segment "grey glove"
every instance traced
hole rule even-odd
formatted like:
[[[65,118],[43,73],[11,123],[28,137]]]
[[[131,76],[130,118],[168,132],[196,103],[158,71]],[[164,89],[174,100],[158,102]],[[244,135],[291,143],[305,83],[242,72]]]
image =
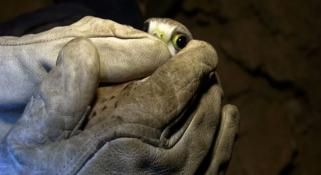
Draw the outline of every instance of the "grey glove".
[[[99,75],[99,59],[96,48],[88,39],[81,38],[70,41],[62,50],[57,65],[41,83],[39,90],[35,93],[29,102],[22,117],[13,128],[1,142],[0,151],[0,173],[5,174],[129,174],[218,174],[225,172],[222,168],[229,160],[239,123],[238,113],[236,107],[229,105],[221,107],[222,90],[214,73],[216,68],[218,59],[214,50],[210,45],[201,41],[191,41],[186,48],[158,69],[149,77],[142,81],[135,81],[121,86],[115,87],[113,91],[98,99],[89,121],[83,120],[94,97]]]
[[[83,22],[68,28],[55,29],[40,36],[61,36],[63,42],[70,41],[60,50],[61,44],[52,44],[44,45],[45,52],[40,52],[39,59],[30,59],[39,44],[36,40],[38,36],[28,36],[21,39],[25,43],[20,43],[10,38],[0,42],[2,53],[17,62],[15,69],[3,67],[4,75],[15,76],[21,70],[37,70],[20,75],[32,79],[34,75],[39,75],[41,82],[38,88],[31,98],[22,116],[12,129],[5,134],[1,133],[0,144],[0,174],[184,174],[217,174],[224,172],[224,168],[230,157],[239,122],[237,109],[232,105],[221,106],[222,91],[215,73],[217,58],[215,51],[210,45],[200,41],[193,41],[183,50],[146,79],[127,83],[119,86],[100,89],[97,102],[93,104],[99,80],[104,79],[111,81],[136,77],[146,74],[166,60],[169,53],[164,52],[164,45],[159,45],[162,52],[156,55],[154,51],[149,53],[156,56],[156,62],[151,58],[147,61],[148,55],[140,55],[145,59],[144,63],[134,58],[133,67],[116,67],[111,64],[124,65],[119,62],[113,62],[113,54],[126,49],[118,47],[117,43],[125,41],[139,42],[148,41],[157,44],[156,40],[148,36],[112,23],[91,18],[87,18]],[[96,28],[94,33],[103,33],[91,39],[82,38],[70,39],[73,34],[61,32],[66,29],[71,32],[87,28],[79,24],[87,24],[87,19],[103,24]],[[27,60],[35,60],[44,61],[41,53],[45,53],[53,59],[49,62],[51,67],[55,56],[57,49],[61,51],[55,68],[54,66],[48,75],[34,63]],[[2,76],[5,81],[21,84],[20,90],[27,96],[34,84],[24,84],[20,81]],[[104,43],[105,31],[109,32],[115,39],[106,37],[108,42],[116,42],[108,48]],[[118,29],[122,29],[126,38],[118,41],[117,34]],[[13,94],[2,92],[5,98],[3,102],[16,100],[10,98]],[[95,105],[89,117],[86,116],[90,109],[89,105]],[[131,50],[123,55],[127,57],[133,51],[138,54],[137,50]],[[142,37],[127,38],[138,34]],[[20,52],[6,52],[11,49]],[[54,48],[53,52],[49,52],[48,48]],[[111,29],[102,29],[107,25]],[[44,43],[49,40],[38,40]],[[11,55],[9,53],[23,53]],[[3,85],[10,86],[2,81]],[[6,61],[1,64],[6,66]]]

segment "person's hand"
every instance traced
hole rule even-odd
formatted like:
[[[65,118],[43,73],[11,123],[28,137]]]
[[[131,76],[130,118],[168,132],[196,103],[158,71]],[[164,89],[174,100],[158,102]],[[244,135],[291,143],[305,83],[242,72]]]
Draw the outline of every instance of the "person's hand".
[[[239,116],[236,107],[230,105],[222,106],[221,101],[223,93],[215,71],[218,59],[214,49],[207,43],[200,41],[191,41],[187,47],[158,69],[149,77],[141,81],[135,81],[115,87],[108,93],[99,93],[97,102],[89,118],[85,118],[89,106],[94,97],[98,82],[99,72],[99,59],[95,49],[91,42],[85,39],[76,39],[67,45],[64,49],[57,65],[42,82],[39,90],[32,98],[28,104],[22,117],[1,143],[0,148],[0,171],[5,174],[130,174],[206,174],[213,175],[222,173],[226,164],[229,160],[239,124]],[[80,54],[73,49],[80,50],[87,54]]]

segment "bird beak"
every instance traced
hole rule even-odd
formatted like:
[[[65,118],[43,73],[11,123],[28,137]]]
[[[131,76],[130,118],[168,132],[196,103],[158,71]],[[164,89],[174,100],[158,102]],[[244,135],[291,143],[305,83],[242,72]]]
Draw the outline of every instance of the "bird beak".
[[[153,31],[152,34],[153,35],[158,38],[165,42],[166,42],[165,39],[165,33],[162,31],[157,29]]]

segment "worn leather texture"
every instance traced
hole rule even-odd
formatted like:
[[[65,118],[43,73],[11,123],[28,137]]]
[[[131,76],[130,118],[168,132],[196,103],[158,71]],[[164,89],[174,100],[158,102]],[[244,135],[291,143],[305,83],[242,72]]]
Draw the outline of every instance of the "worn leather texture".
[[[149,75],[153,71],[171,57],[165,44],[159,40],[145,33],[128,26],[118,24],[112,21],[88,16],[69,26],[57,27],[48,31],[37,34],[31,34],[20,37],[14,37],[8,36],[0,37],[0,85],[1,89],[0,96],[0,108],[9,108],[13,105],[21,104],[25,104],[30,97],[36,85],[43,79],[56,63],[57,58],[59,53],[66,43],[77,37],[85,37],[91,40],[98,50],[100,59],[100,81],[105,82],[122,82],[139,78]]]
[[[33,84],[26,86],[21,82],[0,75],[2,81],[7,79],[7,83],[0,86],[9,88],[8,83],[15,84],[26,87],[32,86],[33,91],[29,92],[31,97],[20,119],[0,137],[0,173],[5,174],[143,174],[223,174],[230,157],[238,129],[239,119],[237,108],[231,105],[222,105],[223,94],[216,71],[218,60],[215,49],[206,42],[193,40],[185,48],[171,59],[165,45],[155,38],[137,30],[109,21],[88,17],[82,20],[89,21],[88,28],[94,30],[85,37],[78,22],[70,28],[57,28],[38,35],[30,35],[19,38],[5,37],[0,39],[1,72],[13,76],[24,70],[34,70],[34,64],[39,65],[43,61],[50,64],[48,71],[39,72],[40,78]],[[108,83],[115,82],[124,82],[124,84],[102,87],[96,92],[99,82],[104,81]],[[20,76],[35,78],[28,71]],[[1,94],[10,100],[10,95],[6,94]],[[61,29],[69,29],[69,33],[65,31],[60,32]],[[13,65],[12,70],[6,68]],[[144,80],[136,80],[147,76]],[[60,44],[55,43],[57,38]],[[143,43],[148,44],[142,48]]]

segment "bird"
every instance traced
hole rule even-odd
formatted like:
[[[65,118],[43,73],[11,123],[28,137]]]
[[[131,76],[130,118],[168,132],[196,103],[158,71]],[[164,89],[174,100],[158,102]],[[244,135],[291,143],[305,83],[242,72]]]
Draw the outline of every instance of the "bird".
[[[179,22],[169,18],[148,18],[144,23],[143,30],[148,33],[158,38],[167,44],[169,50],[172,56],[176,55],[179,51],[183,49],[188,43],[190,41],[193,39],[191,32],[187,29],[188,28]]]

